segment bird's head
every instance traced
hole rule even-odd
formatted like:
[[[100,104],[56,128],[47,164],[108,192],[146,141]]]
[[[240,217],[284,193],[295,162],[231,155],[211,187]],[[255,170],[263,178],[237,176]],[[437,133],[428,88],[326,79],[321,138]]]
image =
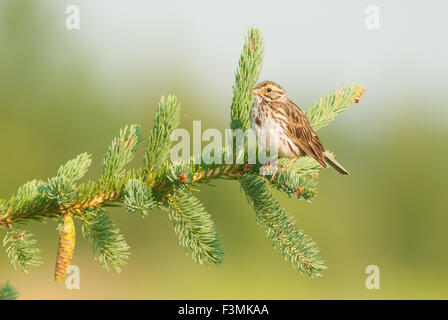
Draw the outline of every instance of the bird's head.
[[[259,83],[258,83],[255,88],[251,89],[250,92],[256,96],[257,98],[257,96],[267,101],[278,101],[284,99],[288,98],[287,97],[286,91],[279,85],[274,82],[270,81],[264,81]]]

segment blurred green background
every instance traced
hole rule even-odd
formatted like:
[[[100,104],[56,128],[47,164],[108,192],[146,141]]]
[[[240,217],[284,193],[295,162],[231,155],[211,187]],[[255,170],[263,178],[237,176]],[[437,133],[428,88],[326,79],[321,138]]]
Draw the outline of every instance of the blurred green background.
[[[317,299],[355,299],[448,298],[447,216],[445,207],[448,173],[446,166],[448,139],[446,89],[448,71],[446,34],[448,3],[434,0],[431,7],[420,1],[390,1],[379,3],[381,26],[380,30],[367,30],[365,25],[367,1],[280,1],[273,6],[271,1],[223,2],[199,1],[44,1],[0,0],[0,198],[8,198],[26,181],[36,178],[45,179],[54,175],[59,165],[85,151],[92,154],[94,163],[85,179],[96,179],[100,172],[101,160],[111,140],[125,124],[140,123],[148,136],[159,97],[174,92],[182,101],[182,127],[190,128],[193,120],[202,120],[202,127],[228,128],[234,71],[248,26],[259,26],[264,33],[266,53],[261,78],[277,81],[285,87],[294,101],[305,108],[322,95],[352,81],[360,81],[368,89],[361,102],[318,133],[324,143],[352,173],[348,178],[326,169],[320,177],[319,195],[313,204],[296,201],[278,193],[283,205],[305,231],[316,241],[329,268],[320,280],[298,275],[272,246],[255,222],[255,216],[236,182],[222,181],[212,187],[202,186],[199,196],[215,220],[226,250],[226,260],[222,266],[207,268],[193,262],[179,245],[166,213],[155,211],[145,219],[128,215],[122,207],[109,211],[131,246],[131,258],[121,274],[104,270],[93,260],[91,249],[79,232],[73,264],[80,266],[81,290],[69,290],[53,281],[57,237],[56,222],[28,224],[42,249],[44,264],[26,275],[14,270],[4,251],[0,251],[0,282],[8,280],[18,288],[23,299]],[[78,4],[81,14],[81,29],[74,32],[65,28],[65,8],[70,4]],[[369,264],[380,267],[380,290],[367,290],[365,269]],[[132,166],[142,165],[143,143]]]

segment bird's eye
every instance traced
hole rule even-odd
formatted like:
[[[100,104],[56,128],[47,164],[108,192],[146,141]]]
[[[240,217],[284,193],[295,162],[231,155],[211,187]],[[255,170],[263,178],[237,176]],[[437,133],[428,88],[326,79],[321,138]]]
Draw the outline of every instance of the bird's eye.
[[[272,90],[273,89],[269,88],[268,87],[267,92],[271,92]]]

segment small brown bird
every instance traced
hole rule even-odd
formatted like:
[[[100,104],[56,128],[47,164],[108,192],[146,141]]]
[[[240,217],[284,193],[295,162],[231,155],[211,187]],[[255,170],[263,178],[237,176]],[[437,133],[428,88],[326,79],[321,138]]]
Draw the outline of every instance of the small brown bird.
[[[315,159],[323,168],[327,168],[327,163],[340,173],[346,175],[350,173],[341,165],[326,151],[317,135],[312,128],[310,123],[305,113],[295,104],[289,99],[285,90],[279,85],[271,81],[265,81],[258,84],[255,88],[251,89],[251,93],[255,95],[254,102],[250,111],[251,127],[256,131],[258,139],[265,148],[269,151],[269,141],[276,140],[278,145],[278,157],[285,157],[292,160],[283,168],[286,169],[300,156],[309,156]],[[275,176],[275,172],[271,179]]]

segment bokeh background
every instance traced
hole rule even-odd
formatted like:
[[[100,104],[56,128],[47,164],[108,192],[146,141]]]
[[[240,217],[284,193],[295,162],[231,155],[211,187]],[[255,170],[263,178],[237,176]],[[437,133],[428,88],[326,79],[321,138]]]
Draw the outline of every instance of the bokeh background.
[[[81,268],[81,290],[69,290],[53,281],[57,236],[55,222],[29,224],[42,250],[44,264],[26,274],[14,271],[4,251],[0,250],[0,282],[8,280],[19,289],[22,299],[328,299],[354,299],[448,298],[447,212],[446,208],[448,171],[445,164],[448,158],[447,100],[448,50],[446,39],[448,2],[444,1],[381,1],[377,0],[309,1],[102,1],[0,0],[0,198],[8,198],[26,181],[36,178],[45,179],[54,175],[59,165],[85,151],[93,155],[93,165],[85,179],[96,179],[100,172],[101,160],[111,140],[125,124],[140,123],[148,135],[160,95],[174,93],[182,102],[182,128],[191,128],[192,120],[202,120],[203,128],[228,128],[234,71],[248,26],[259,26],[264,33],[266,54],[261,78],[279,81],[294,101],[305,108],[321,96],[345,83],[358,81],[368,88],[361,102],[318,133],[324,143],[352,173],[348,178],[329,170],[322,172],[318,197],[312,205],[278,194],[285,208],[317,243],[329,268],[321,279],[309,279],[297,273],[272,246],[255,222],[255,216],[236,182],[218,181],[215,187],[202,186],[199,196],[213,216],[226,250],[226,258],[223,266],[209,268],[196,264],[179,245],[166,213],[155,211],[145,219],[128,215],[122,207],[109,211],[131,245],[131,258],[121,274],[103,270],[93,259],[91,249],[79,232],[73,263]],[[78,5],[81,13],[81,29],[74,32],[65,28],[65,8],[70,4]],[[380,30],[369,30],[365,27],[366,7],[372,4],[380,8]],[[369,264],[380,267],[380,290],[367,290],[365,269]],[[141,166],[144,147],[143,143],[132,166]]]

